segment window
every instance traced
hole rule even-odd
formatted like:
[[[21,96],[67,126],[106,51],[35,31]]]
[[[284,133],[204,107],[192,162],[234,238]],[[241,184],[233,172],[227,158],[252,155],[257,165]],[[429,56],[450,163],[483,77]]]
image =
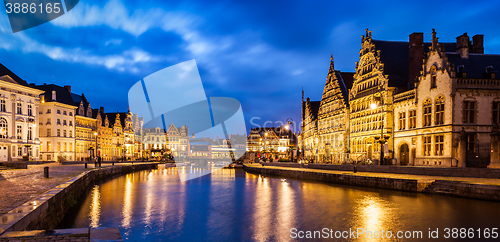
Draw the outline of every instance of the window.
[[[435,138],[435,148],[434,155],[438,156],[442,156],[443,155],[444,143],[444,135],[436,135]]]
[[[22,147],[20,146],[18,146],[18,156],[22,156],[23,151],[22,153]]]
[[[67,137],[67,133],[66,130],[63,130],[63,137]]]
[[[57,129],[57,137],[60,137],[61,135],[60,129]]]
[[[476,153],[477,151],[476,139],[476,135],[474,134],[467,134],[467,151],[470,152]]]
[[[46,122],[47,125],[51,124],[51,118],[47,118],[47,124]]]
[[[33,116],[32,111],[32,104],[28,104],[28,116]]]
[[[23,103],[19,102],[17,104],[17,114],[22,114],[22,104]]]
[[[47,109],[47,114],[50,114],[51,113],[51,109]]]
[[[69,143],[69,151],[72,152],[73,151],[73,147],[72,143]]]
[[[22,125],[17,125],[17,139],[22,139]]]
[[[410,110],[409,113],[409,129],[416,128],[416,110]]]
[[[72,116],[72,112],[69,112],[69,116]]]
[[[0,138],[8,138],[8,126],[7,121],[4,117],[0,118]]]
[[[65,111],[63,111],[63,115],[67,115],[67,112]]]
[[[429,99],[425,101],[424,100],[423,109],[423,125],[424,127],[429,126],[431,125],[431,121],[432,107],[431,101]]]
[[[438,87],[437,86],[436,83],[437,85],[437,79],[436,75],[432,75],[431,80],[431,89],[434,88]]]
[[[69,133],[69,137],[72,137],[72,130],[70,130]]]
[[[67,124],[66,120],[63,120],[63,125],[66,126]]]
[[[61,125],[61,120],[59,119],[57,119],[57,125]]]
[[[60,152],[61,150],[61,143],[59,142],[57,142],[57,152]]]
[[[496,125],[500,124],[500,101],[493,101],[492,108],[492,120],[493,124],[497,124]]]
[[[47,137],[51,137],[51,130],[49,127],[47,130]]]
[[[61,112],[58,108],[57,113],[57,114],[61,114]]]
[[[47,151],[52,151],[51,146],[51,142],[49,141],[47,141]]]
[[[423,139],[423,156],[430,156],[431,152],[431,136],[426,136],[422,137]]]
[[[43,143],[44,142],[40,141],[40,151],[43,151]]]
[[[435,125],[440,125],[444,124],[444,98],[441,96],[437,98],[435,104]]]
[[[29,140],[33,140],[32,133],[32,127],[30,126],[29,125],[28,130],[27,137],[28,135],[27,139]]]
[[[463,108],[462,106],[463,114],[463,123],[475,123],[475,114],[476,102],[474,101],[463,101]]]
[[[399,115],[399,130],[404,130],[406,127],[406,112],[400,112]]]
[[[6,112],[6,101],[5,99],[1,99],[0,102],[0,111],[2,112]]]
[[[69,126],[73,126],[72,121],[69,121]]]
[[[63,144],[63,152],[66,152],[67,148],[67,144],[65,141]]]

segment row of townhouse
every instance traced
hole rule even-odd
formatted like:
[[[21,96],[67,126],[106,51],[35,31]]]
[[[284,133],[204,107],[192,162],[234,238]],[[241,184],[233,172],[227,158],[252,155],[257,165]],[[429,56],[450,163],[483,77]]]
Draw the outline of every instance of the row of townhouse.
[[[456,42],[440,43],[433,29],[431,42],[424,42],[423,33],[411,33],[408,42],[400,41],[385,41],[372,39],[372,32],[367,30],[361,41],[362,45],[354,73],[342,72],[334,69],[334,63],[332,58],[321,102],[302,98],[302,119],[300,141],[299,145],[305,159],[316,162],[335,163],[358,162],[421,166],[464,167],[500,167],[500,80],[496,70],[500,68],[500,55],[484,54],[483,35],[475,35],[471,40],[466,33],[457,37]]]

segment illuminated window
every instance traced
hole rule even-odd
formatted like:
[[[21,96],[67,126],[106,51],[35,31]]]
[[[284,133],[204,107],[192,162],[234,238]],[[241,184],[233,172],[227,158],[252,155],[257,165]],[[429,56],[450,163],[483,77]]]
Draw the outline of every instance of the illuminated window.
[[[17,139],[22,139],[22,125],[17,125],[17,133],[16,131],[17,135]]]
[[[61,150],[61,143],[59,142],[57,142],[57,150],[55,151],[60,152]]]
[[[423,107],[423,125],[424,127],[432,125],[431,124],[431,120],[432,108],[432,104],[430,100],[429,99],[425,101],[424,100]]]
[[[441,96],[437,98],[435,104],[435,125],[440,125],[444,124],[444,98]]]
[[[8,138],[8,126],[7,121],[4,117],[0,118],[0,138]]]
[[[422,136],[423,144],[423,156],[430,156],[431,152],[431,136],[424,136],[423,138]]]
[[[416,128],[416,110],[410,110],[409,113],[409,129]]]
[[[444,135],[436,135],[435,138],[435,146],[434,155],[438,156],[442,156],[443,155],[444,145]]]
[[[399,130],[404,130],[406,127],[406,112],[400,112],[399,115]]]
[[[47,137],[50,137],[51,135],[51,130],[49,127],[47,130]]]

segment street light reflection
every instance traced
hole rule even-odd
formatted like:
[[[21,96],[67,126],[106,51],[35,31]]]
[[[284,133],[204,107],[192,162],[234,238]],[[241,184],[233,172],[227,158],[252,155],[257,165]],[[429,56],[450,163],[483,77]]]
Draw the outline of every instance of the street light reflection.
[[[100,187],[99,185],[95,185],[93,190],[92,193],[92,202],[90,208],[90,212],[89,216],[90,222],[90,227],[91,227],[95,228],[100,226],[99,222],[100,218],[101,208],[101,200]]]
[[[132,183],[131,179],[132,177],[131,173],[126,175],[125,190],[124,195],[123,210],[122,214],[123,218],[122,225],[123,227],[128,228],[130,227],[131,218],[132,214]]]

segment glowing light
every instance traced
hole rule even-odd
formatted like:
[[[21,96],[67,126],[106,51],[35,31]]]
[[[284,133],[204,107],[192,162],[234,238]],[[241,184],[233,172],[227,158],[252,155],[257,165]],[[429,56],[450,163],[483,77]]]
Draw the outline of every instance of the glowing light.
[[[371,105],[371,109],[376,109],[377,108],[377,104],[375,103],[371,103],[370,107]]]

